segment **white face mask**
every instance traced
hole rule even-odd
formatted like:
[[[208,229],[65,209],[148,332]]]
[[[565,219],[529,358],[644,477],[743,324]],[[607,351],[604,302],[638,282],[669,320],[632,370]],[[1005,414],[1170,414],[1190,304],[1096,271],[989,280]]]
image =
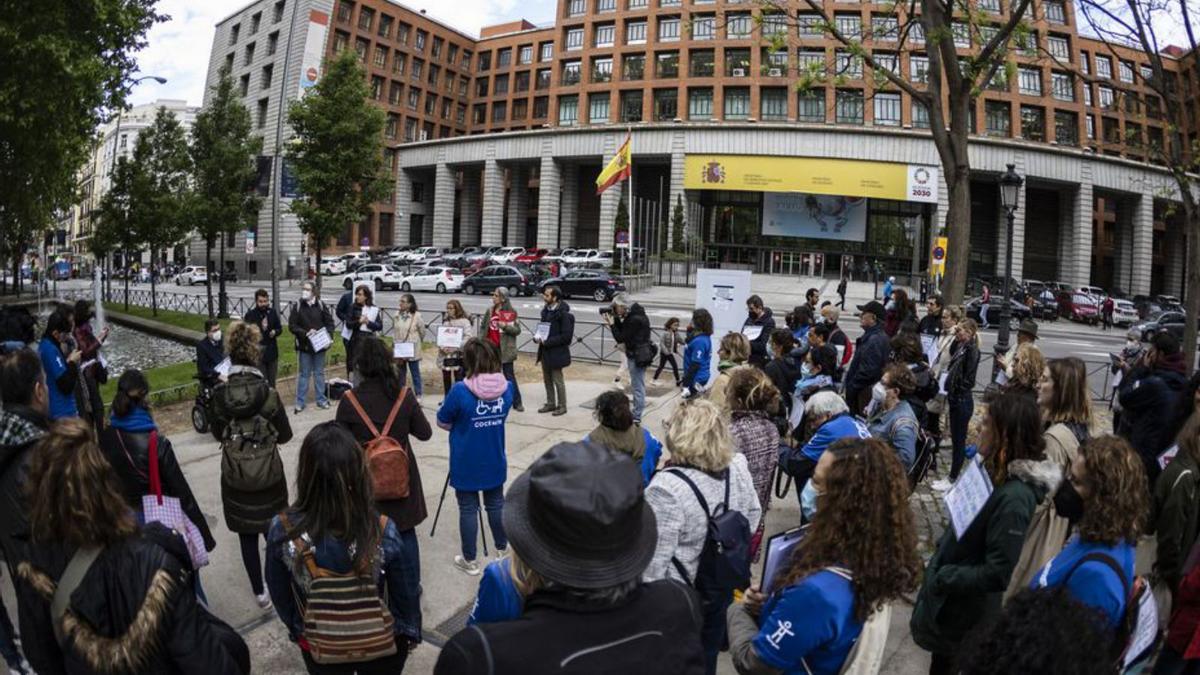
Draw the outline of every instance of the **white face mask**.
[[[301,299],[305,301],[309,301],[312,299],[313,295],[311,291],[307,289],[303,289],[301,292]]]
[[[213,342],[217,342],[221,341],[222,337],[222,333],[219,329],[211,334],[211,338]]]
[[[881,382],[877,382],[872,389],[872,401],[878,404],[880,404],[886,399],[887,391],[886,387]]]
[[[1136,347],[1139,343],[1139,341],[1134,339],[1128,339],[1127,342],[1127,346],[1131,348],[1132,348]]]

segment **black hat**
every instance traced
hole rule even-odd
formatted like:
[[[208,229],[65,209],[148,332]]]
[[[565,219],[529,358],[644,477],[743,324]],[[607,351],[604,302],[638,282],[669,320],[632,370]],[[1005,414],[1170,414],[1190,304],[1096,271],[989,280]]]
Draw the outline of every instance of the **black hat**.
[[[651,507],[644,501],[641,469],[628,455],[611,451],[593,442],[556,444],[514,481],[508,491],[503,516],[505,532],[523,562],[546,579],[569,587],[589,589],[613,586],[640,577],[653,556],[657,541],[656,519]]]
[[[857,307],[860,312],[869,312],[876,316],[877,319],[883,319],[886,313],[884,306],[878,301],[873,300],[863,305]]]
[[[1033,319],[1027,318],[1020,322],[1018,329],[1018,334],[1023,333],[1030,336],[1036,340],[1038,337],[1038,325]]]

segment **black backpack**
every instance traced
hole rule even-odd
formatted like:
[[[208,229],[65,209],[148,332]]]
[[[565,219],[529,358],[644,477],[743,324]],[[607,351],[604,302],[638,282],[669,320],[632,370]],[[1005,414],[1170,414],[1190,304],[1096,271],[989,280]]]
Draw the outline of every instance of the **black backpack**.
[[[936,458],[938,447],[938,439],[922,428],[918,428],[916,451],[913,464],[908,470],[908,479],[910,486],[910,490],[915,489],[924,479]]]
[[[666,472],[677,476],[691,488],[701,507],[707,515],[707,532],[695,579],[690,578],[681,562],[672,556],[672,563],[685,582],[700,590],[718,590],[731,592],[735,589],[746,589],[750,584],[751,578],[750,561],[750,550],[751,532],[747,518],[740,512],[729,509],[730,473],[728,467],[723,473],[725,493],[723,503],[719,504],[715,512],[711,510],[699,489],[685,473],[677,469],[667,469]]]

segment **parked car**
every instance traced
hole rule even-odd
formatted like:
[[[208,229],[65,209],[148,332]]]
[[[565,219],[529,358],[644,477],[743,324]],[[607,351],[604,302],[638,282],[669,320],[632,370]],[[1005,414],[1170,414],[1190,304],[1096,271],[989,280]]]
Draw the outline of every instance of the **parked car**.
[[[1097,324],[1099,320],[1099,303],[1097,299],[1083,292],[1064,291],[1059,294],[1059,308],[1060,316],[1074,321],[1086,323],[1093,325]]]
[[[1164,330],[1169,332],[1182,341],[1185,325],[1185,316],[1184,312],[1164,311],[1149,320],[1132,326],[1139,331],[1143,341],[1148,341],[1156,334]]]
[[[223,280],[227,282],[237,282],[239,279],[235,268],[228,268],[224,271],[214,271],[212,274],[212,280],[214,283]]]
[[[361,266],[371,261],[368,253],[359,251],[361,252],[343,254],[340,258],[345,264],[347,272],[353,272]]]
[[[516,261],[516,257],[525,253],[525,248],[521,247],[503,247],[491,256],[491,261],[496,264],[508,264]]]
[[[561,259],[563,263],[570,265],[576,265],[587,262],[594,261],[599,258],[600,252],[595,249],[576,249],[572,254],[568,255],[564,254]]]
[[[493,246],[491,247],[486,247],[476,251],[476,252],[464,257],[468,262],[476,262],[481,260],[486,261],[490,261],[492,257],[503,248],[498,246]]]
[[[1010,299],[1011,313],[1011,322],[1014,326],[1022,320],[1032,318],[1032,312],[1027,306],[1016,300]],[[966,302],[964,306],[965,313],[967,317],[981,323],[980,307],[981,303],[981,297],[976,297]],[[988,317],[990,326],[998,327],[1001,307],[997,302],[998,298],[993,298],[989,306]]]
[[[525,252],[515,258],[515,262],[530,264],[542,261],[546,257],[549,252],[547,249],[535,248],[526,249]]]
[[[485,267],[465,278],[462,285],[463,292],[473,295],[478,292],[488,293],[498,287],[507,287],[511,296],[522,295],[532,296],[538,289],[539,278],[533,270],[523,265],[511,264],[507,265],[493,265]]]
[[[1059,318],[1058,301],[1053,295],[1044,289],[1036,295],[1030,295],[1027,297],[1026,304],[1030,309],[1034,319],[1050,321],[1055,321]]]
[[[1132,301],[1122,299],[1115,299],[1113,310],[1113,324],[1124,327],[1133,325],[1138,319],[1138,312]]]
[[[356,281],[365,280],[371,281],[376,291],[387,288],[399,289],[403,272],[395,266],[388,264],[370,263],[361,266],[343,278],[342,287],[348,290],[352,288]]]
[[[1103,303],[1104,299],[1108,297],[1108,293],[1103,288],[1096,286],[1085,285],[1077,288],[1077,292],[1084,293],[1097,300],[1098,303]]]
[[[186,266],[180,273],[175,276],[174,280],[176,285],[188,285],[203,284],[207,283],[208,273],[204,266]]]
[[[402,277],[400,284],[400,291],[435,291],[442,293],[453,291],[459,291],[462,287],[465,277],[461,270],[452,267],[442,266],[430,266],[423,269],[415,270],[409,275]]]
[[[550,249],[548,253],[542,258],[542,262],[548,262],[557,261],[562,262],[564,258],[572,256],[576,253],[576,249],[572,248],[564,248],[562,249]]]
[[[550,285],[558,286],[564,297],[579,296],[589,297],[597,302],[605,302],[609,300],[616,294],[625,290],[625,286],[619,278],[610,275],[605,271],[572,269],[562,276],[544,280],[539,285],[539,290]]]
[[[454,247],[445,250],[441,258],[446,261],[462,259],[467,253],[477,249],[474,247]]]
[[[340,257],[322,257],[320,267],[320,275],[330,275],[345,274],[347,270],[346,262]]]

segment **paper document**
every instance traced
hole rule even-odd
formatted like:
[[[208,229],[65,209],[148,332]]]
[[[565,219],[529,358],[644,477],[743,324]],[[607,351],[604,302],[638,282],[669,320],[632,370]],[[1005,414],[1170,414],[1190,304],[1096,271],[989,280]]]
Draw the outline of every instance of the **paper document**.
[[[835,349],[837,354],[837,364],[839,367],[842,365],[846,348],[845,345],[835,345]]]
[[[987,502],[993,490],[991,481],[978,458],[974,461],[969,462],[958,479],[943,498],[955,531],[956,538],[960,539]]]
[[[1128,667],[1153,644],[1157,636],[1159,627],[1156,603],[1154,599],[1154,594],[1147,591],[1140,596],[1137,611],[1137,623],[1128,648],[1125,654],[1123,665]]]
[[[937,344],[938,340],[934,335],[921,335],[922,350],[926,356],[928,364],[932,366],[935,362],[938,354]]]
[[[226,357],[223,361],[216,365],[214,369],[217,374],[222,377],[227,377],[232,366],[230,358]]]
[[[947,394],[946,388],[946,384],[948,379],[949,373],[944,371],[938,378],[939,394],[943,395]]]
[[[311,347],[314,352],[320,352],[329,348],[332,344],[332,340],[327,331],[323,329],[312,330],[308,335]]]
[[[546,322],[539,322],[536,327],[534,333],[534,339],[540,343],[548,338],[550,330],[550,324]]]
[[[439,326],[437,336],[437,345],[439,348],[452,349],[459,349],[463,346],[465,329],[457,326]]]
[[[345,340],[350,340],[353,334],[353,329],[348,325],[344,323],[341,333],[341,337]]]
[[[763,327],[758,325],[745,325],[742,329],[742,334],[750,341],[757,340],[761,335],[763,331]]]
[[[768,596],[775,590],[775,585],[781,576],[790,566],[795,548],[803,539],[807,531],[807,525],[774,535],[766,541],[763,569],[761,580],[761,591]]]
[[[415,357],[415,344],[411,342],[394,342],[393,349],[394,358],[403,359],[410,359]]]
[[[1003,368],[997,371],[995,380],[994,380],[997,385],[1003,386],[1007,384],[1009,380],[1006,372]]]
[[[366,317],[368,323],[361,324],[360,326],[360,330],[365,331],[371,331],[367,324],[376,321],[379,314],[379,308],[375,306],[363,307],[362,316]]]

